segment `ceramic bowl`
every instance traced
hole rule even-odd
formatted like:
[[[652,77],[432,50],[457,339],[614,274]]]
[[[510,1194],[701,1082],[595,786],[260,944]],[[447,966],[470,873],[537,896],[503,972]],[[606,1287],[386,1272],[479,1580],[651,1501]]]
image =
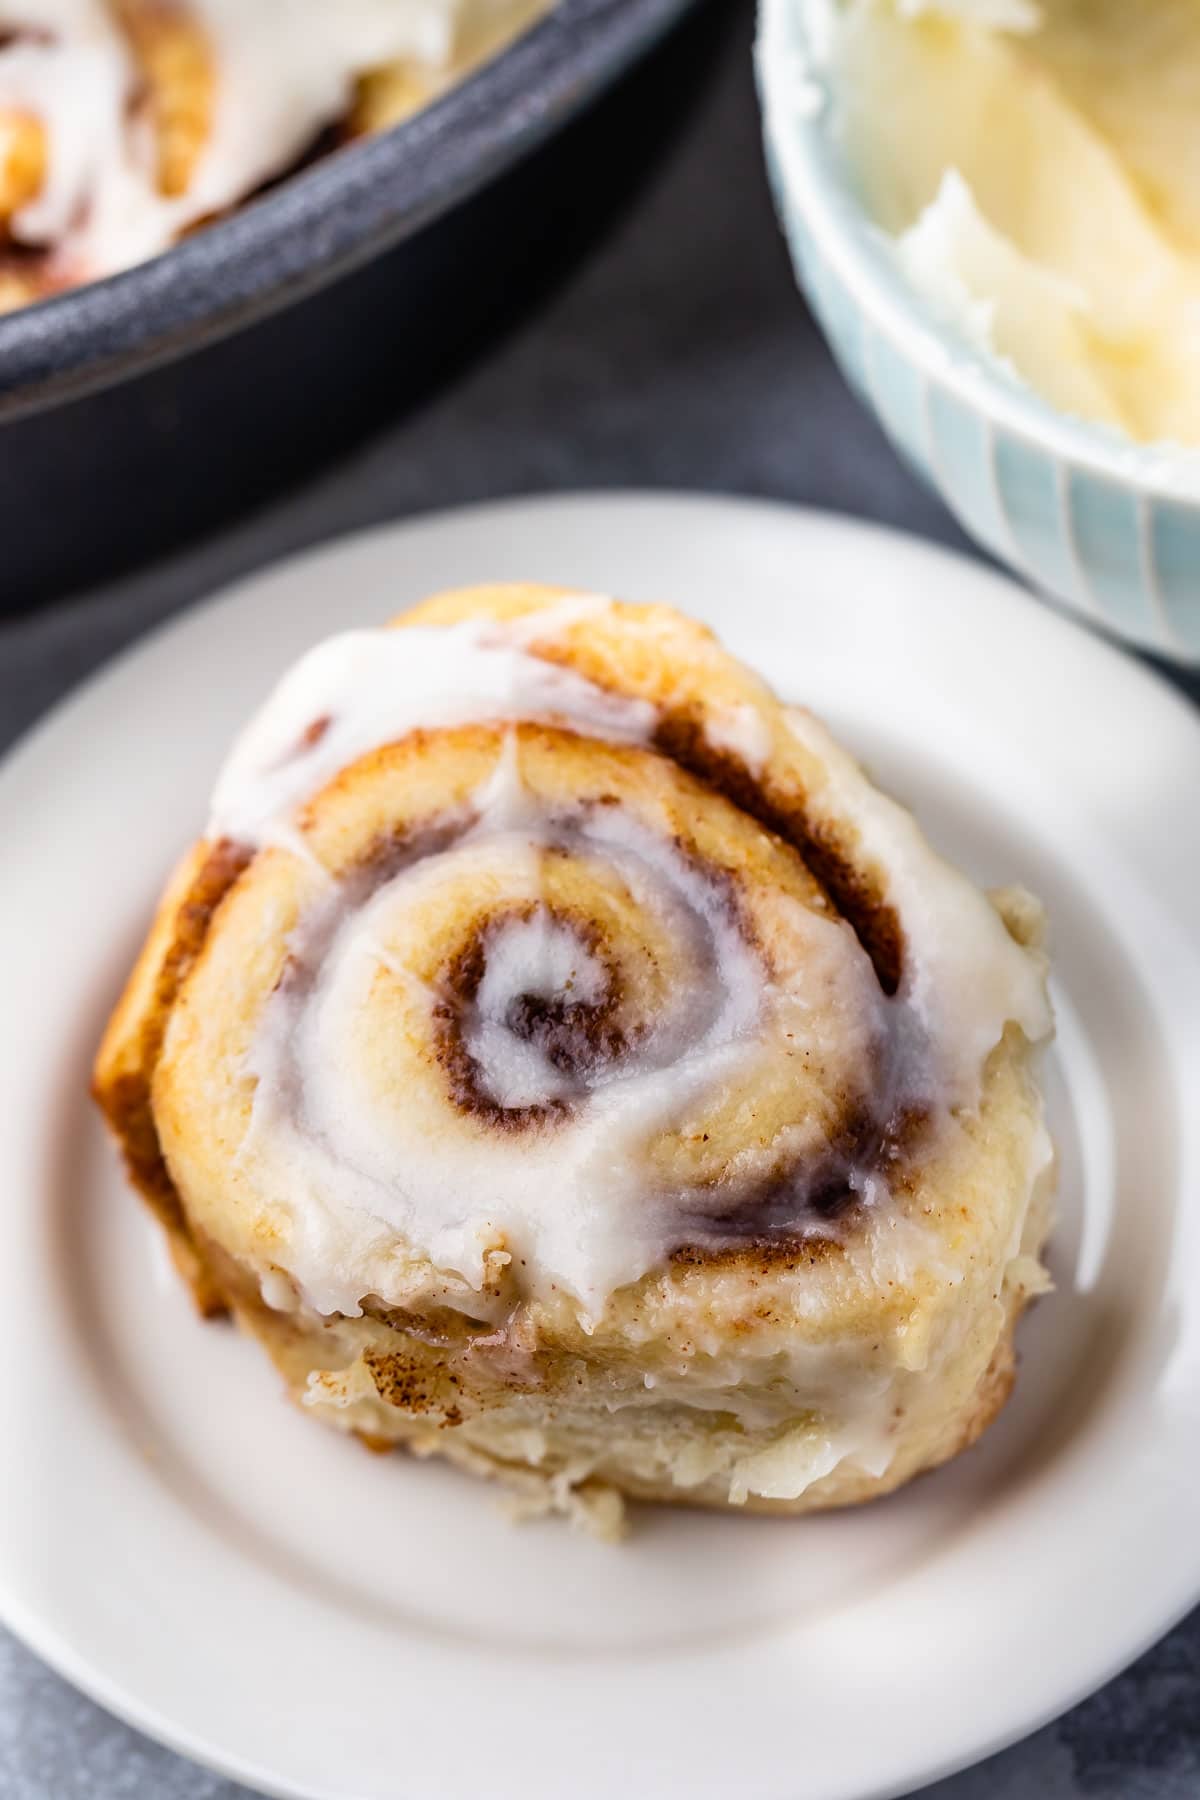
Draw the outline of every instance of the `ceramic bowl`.
[[[1134,445],[1111,430],[1060,414],[1000,365],[972,346],[908,284],[887,239],[863,210],[834,126],[837,106],[822,65],[820,34],[829,8],[795,0],[761,0],[756,60],[768,165],[781,221],[800,284],[850,385],[873,411],[896,449],[933,486],[968,533],[1039,592],[1135,645],[1181,663],[1200,664],[1200,457]]]

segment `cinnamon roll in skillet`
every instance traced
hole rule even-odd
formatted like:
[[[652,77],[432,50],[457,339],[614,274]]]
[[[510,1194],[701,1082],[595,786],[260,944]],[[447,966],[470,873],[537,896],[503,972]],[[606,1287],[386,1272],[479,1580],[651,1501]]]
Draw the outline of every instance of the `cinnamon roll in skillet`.
[[[784,706],[705,630],[672,610],[534,587],[504,586],[441,595],[380,630],[351,631],[318,646],[289,672],[234,746],[216,785],[209,827],[172,880],[95,1063],[95,1093],[202,1309],[228,1309],[274,1358],[292,1394],[317,1420],[520,1484],[549,1503],[611,1519],[611,1495],[797,1512],[881,1495],[970,1445],[1001,1407],[1013,1379],[1013,1329],[1026,1300],[1043,1289],[1052,1163],[1034,1061],[1050,1030],[1037,904],[1019,889],[986,896],[933,852],[908,813],[883,795],[813,716]]]
[[[185,233],[221,214],[325,147],[400,122],[498,50],[546,8],[550,0],[0,0],[0,312],[122,269],[164,249]]]

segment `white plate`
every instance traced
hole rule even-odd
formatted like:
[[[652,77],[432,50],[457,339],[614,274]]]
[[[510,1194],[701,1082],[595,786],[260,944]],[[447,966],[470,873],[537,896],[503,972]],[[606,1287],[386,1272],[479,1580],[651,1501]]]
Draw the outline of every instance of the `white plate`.
[[[978,567],[875,529],[779,508],[714,500],[616,496],[509,504],[437,517],[314,552],[176,623],[121,660],[48,720],[0,774],[0,1089],[7,1167],[0,1301],[8,1355],[0,1392],[0,1613],[44,1658],[114,1711],[178,1749],[272,1794],[331,1800],[668,1800],[847,1800],[894,1793],[988,1752],[1068,1706],[1130,1659],[1200,1596],[1200,1105],[1200,722],[1144,670]],[[1053,919],[1060,1035],[1050,1081],[1062,1162],[1062,1219],[1052,1258],[1060,1290],[1022,1328],[1023,1371],[1013,1404],[977,1450],[877,1507],[806,1522],[645,1512],[626,1547],[606,1548],[554,1524],[512,1528],[497,1512],[494,1491],[439,1467],[370,1457],[289,1409],[260,1353],[223,1326],[202,1326],[170,1282],[85,1096],[89,1056],[166,866],[203,817],[208,784],[227,737],[288,658],[330,628],[378,618],[445,584],[523,576],[675,601],[708,620],[786,694],[814,705],[921,815],[936,840],[986,882],[1019,877],[1044,895]]]

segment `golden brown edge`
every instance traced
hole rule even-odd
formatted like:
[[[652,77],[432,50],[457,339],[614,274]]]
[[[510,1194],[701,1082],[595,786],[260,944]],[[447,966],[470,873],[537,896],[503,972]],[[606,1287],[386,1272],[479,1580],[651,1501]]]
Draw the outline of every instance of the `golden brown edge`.
[[[105,1029],[93,1066],[91,1091],[120,1147],[130,1180],[165,1230],[172,1257],[202,1315],[213,1316],[227,1310],[223,1295],[189,1229],[184,1211],[161,1150],[153,1109],[153,1079],[170,1014],[181,985],[203,947],[216,912],[250,858],[250,852],[233,844],[201,842],[190,848],[172,876],[158,906],[150,932]]]

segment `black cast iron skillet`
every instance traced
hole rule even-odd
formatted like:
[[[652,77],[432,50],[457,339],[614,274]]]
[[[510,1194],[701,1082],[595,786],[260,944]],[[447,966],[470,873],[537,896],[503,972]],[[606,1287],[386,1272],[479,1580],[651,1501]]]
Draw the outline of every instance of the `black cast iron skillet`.
[[[510,48],[430,108],[385,134],[342,148],[148,263],[0,319],[0,609],[67,591],[155,553],[264,496],[385,412],[405,404],[504,316],[532,276],[555,266],[599,201],[606,171],[643,154],[646,116],[659,110],[644,74],[641,100],[627,82],[598,107],[592,104],[663,37],[692,0],[559,0],[549,15]]]

